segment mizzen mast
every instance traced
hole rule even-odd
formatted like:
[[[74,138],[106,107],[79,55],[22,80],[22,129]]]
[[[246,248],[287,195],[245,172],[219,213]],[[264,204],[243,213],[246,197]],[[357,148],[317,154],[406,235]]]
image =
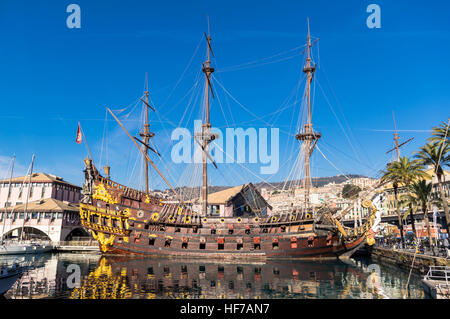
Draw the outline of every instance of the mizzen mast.
[[[310,158],[317,142],[321,135],[321,133],[313,131],[311,105],[311,85],[316,67],[316,65],[312,66],[311,49],[312,46],[317,40],[311,43],[309,24],[309,18],[308,21],[308,25],[307,46],[306,50],[307,54],[306,63],[302,71],[307,75],[305,93],[307,104],[307,121],[300,133],[296,135],[296,139],[303,142],[305,155],[304,160],[304,164],[305,174],[303,184],[305,192],[304,194],[305,198],[304,199],[305,211],[310,208],[310,190],[311,186],[310,165]]]

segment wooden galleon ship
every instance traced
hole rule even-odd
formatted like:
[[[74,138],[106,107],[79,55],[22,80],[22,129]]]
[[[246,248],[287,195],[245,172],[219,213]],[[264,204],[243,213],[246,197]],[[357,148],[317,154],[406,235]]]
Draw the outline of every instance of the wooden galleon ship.
[[[211,51],[211,36],[205,34],[207,43],[207,60],[203,64],[203,72],[205,76],[205,116],[201,132],[195,136],[203,151],[201,210],[194,211],[192,205],[181,200],[175,203],[167,203],[151,194],[148,187],[148,164],[152,165],[155,170],[174,192],[177,193],[151,160],[147,151],[156,151],[147,144],[154,134],[149,131],[148,111],[153,108],[148,101],[148,87],[142,100],[146,107],[146,117],[141,134],[142,140],[130,136],[114,113],[108,110],[140,150],[145,160],[145,190],[137,190],[118,183],[110,179],[108,166],[103,177],[90,158],[85,158],[85,182],[83,186],[83,198],[80,204],[80,215],[83,226],[90,231],[93,237],[98,240],[102,254],[121,254],[177,256],[183,257],[247,259],[258,258],[332,259],[342,256],[349,256],[366,242],[373,243],[373,227],[375,222],[377,209],[369,199],[363,200],[363,206],[369,209],[369,215],[365,223],[357,228],[345,228],[339,221],[351,208],[339,212],[325,204],[313,209],[309,202],[310,180],[309,162],[313,150],[321,134],[313,130],[311,119],[311,102],[310,87],[315,70],[310,54],[312,45],[308,27],[307,43],[305,51],[307,55],[303,71],[307,77],[305,92],[307,96],[308,120],[296,137],[302,143],[305,150],[305,177],[303,181],[305,190],[305,204],[303,208],[281,213],[266,211],[236,211],[230,215],[210,215],[208,208],[207,175],[207,160],[212,158],[208,152],[208,145],[215,139],[215,135],[210,132],[209,109],[211,85],[210,78],[215,69],[211,67],[210,55]],[[359,193],[368,198],[372,190]]]

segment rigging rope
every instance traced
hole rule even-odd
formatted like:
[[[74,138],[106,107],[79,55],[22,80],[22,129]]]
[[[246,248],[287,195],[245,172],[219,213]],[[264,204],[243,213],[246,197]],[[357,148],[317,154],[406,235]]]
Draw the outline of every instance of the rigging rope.
[[[325,159],[337,170],[345,177],[348,179],[346,180],[350,180],[350,178],[334,165],[323,153],[320,149],[318,145],[316,145],[317,150],[318,150]]]
[[[263,61],[265,61],[278,56],[297,50],[305,47],[306,45],[307,44],[300,46],[281,52],[268,57],[263,58],[248,62],[232,66],[225,67],[221,69],[220,69],[216,72],[224,72],[233,71],[242,67],[249,66],[256,63]],[[291,58],[299,55],[297,54],[291,57]],[[273,63],[275,62],[270,62]]]

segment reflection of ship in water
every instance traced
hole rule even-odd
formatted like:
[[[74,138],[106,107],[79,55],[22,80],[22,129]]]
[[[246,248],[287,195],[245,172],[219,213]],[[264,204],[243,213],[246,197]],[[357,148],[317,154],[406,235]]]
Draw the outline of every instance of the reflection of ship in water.
[[[319,262],[285,261],[281,262],[271,261],[264,263],[222,263],[193,261],[185,262],[176,260],[164,259],[132,259],[124,257],[102,257],[97,268],[82,279],[81,286],[72,290],[70,298],[77,299],[118,299],[145,298],[149,299],[160,298],[233,298],[360,298],[369,295],[373,298],[384,298],[366,285],[369,274],[363,271],[363,265],[358,266],[342,262]]]
[[[228,262],[203,262],[196,259],[186,261],[158,258],[102,257],[90,254],[51,254],[47,255],[33,256],[34,269],[28,270],[4,296],[8,299],[69,298],[75,299],[188,298],[227,298],[231,299],[242,298],[297,298],[301,299],[316,298],[402,298],[407,280],[408,274],[381,266],[379,274],[371,273],[374,265],[370,259],[363,259],[343,261],[304,262],[300,261],[275,261],[238,263]],[[409,298],[425,298],[419,277],[412,275],[410,282]],[[74,288],[68,287],[68,280],[73,271],[68,271],[68,266],[73,264],[79,265],[81,277],[80,286]],[[371,287],[369,279],[378,279],[381,289]]]

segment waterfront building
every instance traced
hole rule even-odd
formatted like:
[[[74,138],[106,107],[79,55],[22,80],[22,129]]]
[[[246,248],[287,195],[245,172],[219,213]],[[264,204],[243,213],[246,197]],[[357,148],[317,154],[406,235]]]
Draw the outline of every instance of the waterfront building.
[[[24,176],[12,178],[11,183],[9,179],[0,180],[0,208],[15,206],[24,203],[29,192],[29,201],[33,201],[51,198],[61,201],[66,201],[72,203],[78,203],[81,197],[81,187],[72,184],[66,181],[62,178],[52,174],[42,173],[33,173],[31,177],[31,184],[30,181],[29,176]]]
[[[29,202],[26,208],[25,214],[25,204],[20,204],[13,207],[0,208],[0,235],[6,238],[19,238],[23,228],[24,234],[23,239],[31,239],[36,238],[50,240],[53,242],[76,240],[90,236],[82,227],[80,222],[78,205],[67,201],[62,201],[51,198],[47,198]]]
[[[391,183],[388,183],[382,190],[387,196],[387,200],[383,203],[384,213],[385,216],[397,216],[394,191],[393,187]],[[432,188],[433,196],[440,198],[441,196],[437,178],[432,168],[430,166],[425,172],[430,176],[426,178],[427,182],[432,182]],[[442,182],[447,201],[449,201],[450,193],[450,173],[447,169],[444,172],[444,177]],[[398,190],[398,195],[400,199],[409,192],[403,185],[399,185]],[[406,207],[405,207],[401,207],[402,216],[407,209]],[[418,207],[418,210],[415,214],[419,213],[424,214],[421,210],[422,207]],[[439,213],[443,215],[443,209]]]

